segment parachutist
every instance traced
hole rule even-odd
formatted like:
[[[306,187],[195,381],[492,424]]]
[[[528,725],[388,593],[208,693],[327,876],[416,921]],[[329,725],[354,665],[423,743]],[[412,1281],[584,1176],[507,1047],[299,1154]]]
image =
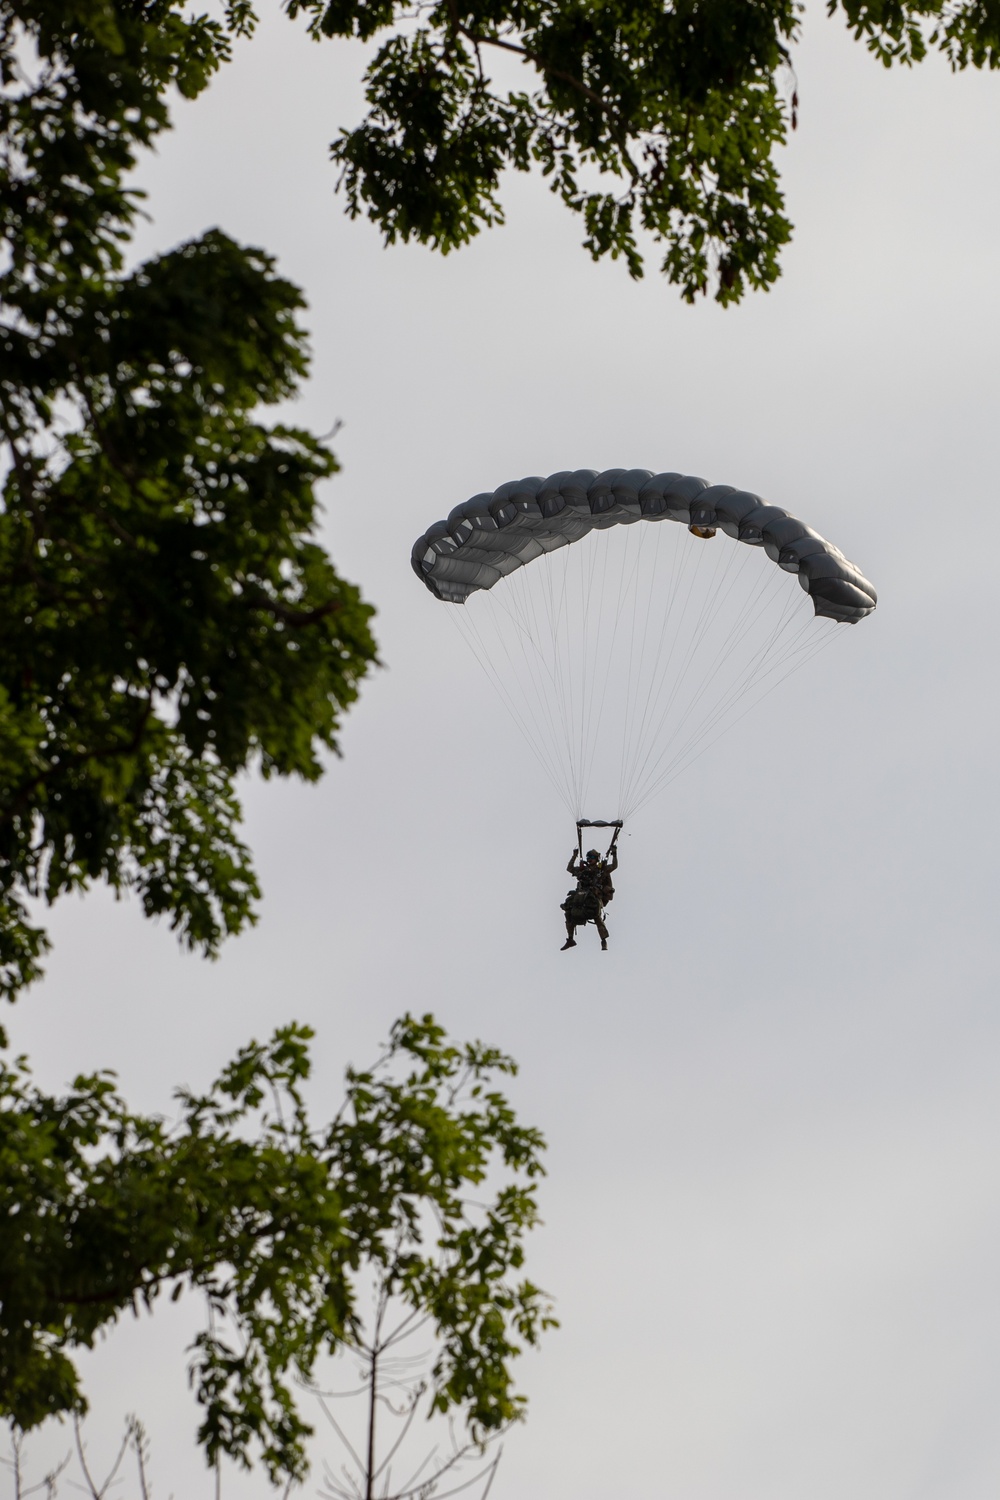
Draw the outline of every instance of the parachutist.
[[[588,850],[585,860],[579,860],[577,848],[572,853],[566,870],[577,879],[576,888],[568,894],[562,905],[566,920],[567,940],[561,951],[576,946],[575,933],[576,927],[593,921],[600,937],[602,952],[607,950],[608,930],[604,921],[604,909],[614,896],[612,875],[618,866],[617,850],[613,845],[607,858],[602,859],[597,849]]]

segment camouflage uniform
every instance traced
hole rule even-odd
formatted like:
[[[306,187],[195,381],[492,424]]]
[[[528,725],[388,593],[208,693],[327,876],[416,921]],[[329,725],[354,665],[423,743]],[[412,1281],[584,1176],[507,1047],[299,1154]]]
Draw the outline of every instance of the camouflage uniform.
[[[617,867],[617,851],[612,849],[610,862],[599,857],[578,863],[577,851],[573,852],[566,870],[577,878],[576,890],[570,891],[561,906],[566,918],[567,936],[566,947],[575,945],[575,928],[593,921],[601,939],[602,949],[607,946],[608,930],[603,919],[604,907],[613,897],[615,890],[610,876]]]

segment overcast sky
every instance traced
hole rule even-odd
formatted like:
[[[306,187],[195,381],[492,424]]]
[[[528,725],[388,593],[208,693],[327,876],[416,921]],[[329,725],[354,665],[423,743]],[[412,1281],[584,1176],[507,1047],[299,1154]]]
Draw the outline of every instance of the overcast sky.
[[[549,1173],[528,1269],[556,1297],[562,1328],[520,1363],[531,1419],[510,1441],[491,1500],[995,1500],[1000,1479],[998,971],[995,603],[1000,514],[996,484],[1000,82],[929,65],[888,74],[813,5],[796,56],[801,124],[781,162],[795,234],[777,289],[730,310],[685,306],[653,271],[641,285],[579,249],[580,227],[535,180],[508,184],[508,225],[445,260],[417,247],[383,250],[375,230],[342,216],[326,146],[360,112],[358,49],[308,43],[302,30],[273,16],[200,102],[177,109],[177,128],[139,175],[150,196],[143,254],[215,226],[271,251],[308,296],[315,373],[295,416],[322,430],[343,419],[336,446],[344,471],[326,488],[327,540],[339,567],[375,602],[384,663],[344,727],[344,755],[318,787],[249,786],[246,821],[265,889],[260,925],[212,964],[181,955],[168,931],[98,893],[56,909],[48,977],[12,1014],[11,1036],[51,1087],[82,1069],[113,1065],[133,1106],[166,1110],[175,1084],[204,1085],[241,1043],[293,1017],[317,1027],[316,1109],[334,1111],[346,1062],[368,1062],[402,1010],[432,1010],[456,1036],[488,1038],[518,1057],[517,1106],[549,1139]],[[626,832],[606,956],[592,938],[559,952],[571,823],[459,639],[409,568],[413,537],[464,498],[521,475],[613,465],[683,470],[757,491],[831,536],[879,588],[879,611],[744,719]],[[152,1430],[158,1496],[208,1497],[184,1375],[185,1303],[155,1324],[127,1325],[86,1363],[97,1441],[136,1408]],[[231,1475],[226,1500],[263,1500],[264,1477]]]

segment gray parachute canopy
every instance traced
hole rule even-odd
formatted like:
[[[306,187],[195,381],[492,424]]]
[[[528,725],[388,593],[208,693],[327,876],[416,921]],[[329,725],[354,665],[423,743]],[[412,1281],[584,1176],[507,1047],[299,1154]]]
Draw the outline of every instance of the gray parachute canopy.
[[[493,492],[474,496],[427,530],[412,547],[412,567],[426,585],[441,601],[464,604],[472,592],[491,589],[500,579],[542,555],[579,540],[595,530],[642,521],[674,520],[709,534],[716,529],[751,546],[762,547],[779,568],[798,575],[800,586],[810,595],[816,615],[852,624],[872,613],[878,600],[873,586],[839,549],[781,507],[769,505],[760,496],[725,485],[711,485],[698,477],[636,469],[611,469],[601,473],[591,470],[568,471],[506,483]]]

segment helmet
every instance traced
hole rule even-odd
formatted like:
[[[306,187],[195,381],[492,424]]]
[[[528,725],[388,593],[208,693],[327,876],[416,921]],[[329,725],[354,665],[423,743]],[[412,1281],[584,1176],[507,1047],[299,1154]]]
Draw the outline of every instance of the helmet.
[[[599,859],[600,857],[599,851],[595,849],[592,849],[587,851],[586,857],[588,861],[592,859]]]

